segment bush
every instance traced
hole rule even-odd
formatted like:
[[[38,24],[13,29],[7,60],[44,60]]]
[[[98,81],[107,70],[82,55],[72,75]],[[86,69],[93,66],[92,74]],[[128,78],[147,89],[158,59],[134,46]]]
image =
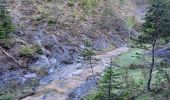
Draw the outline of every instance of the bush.
[[[36,50],[29,46],[26,46],[22,48],[20,52],[21,56],[28,57],[34,57],[35,53],[36,55]]]
[[[74,5],[75,4],[71,1],[73,0],[69,0],[67,4],[68,7],[73,7]]]
[[[39,54],[43,54],[43,52],[42,48],[38,45],[36,45],[35,50],[35,52]]]
[[[136,21],[135,20],[135,16],[129,16],[126,21],[127,26],[131,28],[134,27]]]
[[[96,6],[99,0],[81,0],[81,4],[83,8],[87,9],[91,9],[92,7]]]
[[[20,54],[21,56],[26,57],[33,57],[37,54],[41,54],[39,55],[43,54],[43,51],[41,47],[37,45],[33,45],[29,46],[31,45],[27,46],[29,45],[26,46],[22,48],[21,47]]]
[[[55,23],[57,22],[53,19],[49,19],[48,24],[50,26],[57,24]]]

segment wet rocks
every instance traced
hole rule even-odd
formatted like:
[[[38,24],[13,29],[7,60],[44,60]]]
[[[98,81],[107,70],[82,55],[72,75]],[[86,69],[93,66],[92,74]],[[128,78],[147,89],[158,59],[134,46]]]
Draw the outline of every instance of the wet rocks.
[[[93,79],[91,80],[87,80],[85,83],[78,87],[73,90],[69,95],[69,100],[82,100],[80,99],[87,94],[85,93],[89,93],[88,92],[96,87],[96,84],[94,80]]]

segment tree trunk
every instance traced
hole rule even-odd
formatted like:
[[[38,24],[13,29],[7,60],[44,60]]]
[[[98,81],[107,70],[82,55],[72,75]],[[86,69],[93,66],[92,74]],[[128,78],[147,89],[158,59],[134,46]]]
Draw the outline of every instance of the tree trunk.
[[[156,40],[152,45],[152,61],[151,65],[149,69],[149,77],[147,85],[147,90],[150,91],[151,91],[151,87],[152,75],[155,62],[155,48]]]
[[[95,76],[92,65],[91,58],[90,60],[90,65],[93,76],[95,83],[97,83]]]

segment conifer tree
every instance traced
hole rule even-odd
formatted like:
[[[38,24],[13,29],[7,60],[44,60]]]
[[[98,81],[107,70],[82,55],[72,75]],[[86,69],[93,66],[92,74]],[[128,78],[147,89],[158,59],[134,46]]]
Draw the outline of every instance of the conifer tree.
[[[118,96],[117,98],[117,95],[114,90],[118,90],[124,87],[121,85],[123,84],[120,79],[121,79],[122,75],[121,77],[122,73],[122,70],[118,68],[113,68],[113,64],[111,63],[110,65],[105,71],[104,75],[103,75],[99,85],[99,88],[98,88],[101,93],[98,94],[102,94],[100,98],[100,100],[117,100]]]
[[[90,66],[93,76],[95,82],[97,83],[95,76],[95,74],[93,68],[92,61],[93,59],[92,58],[95,54],[96,53],[92,50],[92,46],[91,42],[87,41],[84,41],[85,48],[82,50],[81,55],[82,56],[84,61],[89,62]]]
[[[151,65],[149,69],[149,76],[147,84],[147,90],[150,91],[151,89],[152,74],[154,69],[155,63],[155,46],[157,45],[157,41],[162,38],[168,37],[170,34],[170,22],[169,15],[170,15],[168,11],[169,10],[168,8],[169,2],[166,0],[154,0],[150,1],[150,4],[148,8],[147,12],[145,16],[145,21],[143,25],[143,27],[144,33],[137,38],[139,38],[139,42],[142,43],[147,44],[151,44],[152,46],[152,60]]]
[[[5,0],[1,0],[0,7],[0,39],[2,39],[7,38],[9,34],[15,30],[14,26],[13,26],[11,17],[9,16],[9,12],[7,10],[7,1]]]

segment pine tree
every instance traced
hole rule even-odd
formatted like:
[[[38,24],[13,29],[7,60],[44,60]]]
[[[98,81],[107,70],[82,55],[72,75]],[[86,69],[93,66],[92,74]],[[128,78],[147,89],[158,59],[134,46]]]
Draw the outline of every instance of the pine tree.
[[[13,32],[14,32],[15,29],[12,23],[12,20],[10,16],[9,17],[9,12],[7,10],[7,1],[5,0],[1,0],[0,7],[0,39],[2,39],[7,38],[10,33]]]
[[[118,98],[117,95],[114,90],[118,90],[122,88],[123,88],[121,80],[122,70],[118,68],[113,68],[113,66],[111,63],[110,65],[105,71],[104,75],[103,75],[98,88],[101,93],[99,93],[101,97],[100,96],[100,100],[116,100]]]
[[[151,87],[152,75],[155,64],[155,46],[157,45],[157,41],[162,38],[168,37],[170,34],[170,22],[168,8],[169,2],[166,0],[152,0],[150,3],[150,7],[149,5],[148,10],[145,16],[145,21],[143,25],[144,34],[143,32],[143,34],[139,36],[139,42],[142,43],[147,44],[151,44],[152,46],[152,61],[151,65],[149,69],[149,76],[147,86],[147,90],[150,91],[151,89]]]
[[[84,61],[89,62],[90,66],[93,76],[95,82],[97,83],[95,76],[95,74],[93,68],[92,61],[93,59],[92,58],[95,54],[96,53],[92,50],[92,46],[91,42],[87,41],[84,41],[84,44],[86,48],[83,49],[81,53],[81,57],[82,56]]]

